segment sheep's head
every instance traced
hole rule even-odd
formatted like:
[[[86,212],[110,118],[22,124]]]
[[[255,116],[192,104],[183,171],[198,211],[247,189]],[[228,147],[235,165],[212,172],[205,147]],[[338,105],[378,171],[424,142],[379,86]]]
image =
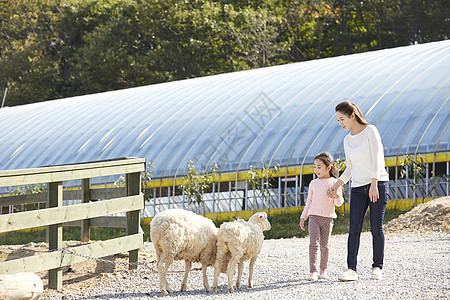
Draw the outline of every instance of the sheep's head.
[[[264,212],[258,212],[251,216],[248,222],[253,224],[261,228],[262,231],[270,230],[271,228],[271,226],[268,220],[267,214]]]

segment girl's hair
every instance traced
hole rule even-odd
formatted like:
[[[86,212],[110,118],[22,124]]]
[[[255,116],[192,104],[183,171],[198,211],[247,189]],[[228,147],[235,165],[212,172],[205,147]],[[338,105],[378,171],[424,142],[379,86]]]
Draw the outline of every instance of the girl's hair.
[[[353,103],[348,101],[345,101],[338,104],[335,109],[336,112],[340,112],[348,116],[350,118],[353,112],[355,115],[356,121],[360,124],[365,125],[369,125],[369,124],[365,119],[363,115],[357,105]]]
[[[330,166],[331,166],[330,171],[330,176],[336,178],[338,178],[338,171],[333,158],[331,154],[327,152],[322,152],[315,156],[314,160],[318,159],[322,161],[327,167]]]

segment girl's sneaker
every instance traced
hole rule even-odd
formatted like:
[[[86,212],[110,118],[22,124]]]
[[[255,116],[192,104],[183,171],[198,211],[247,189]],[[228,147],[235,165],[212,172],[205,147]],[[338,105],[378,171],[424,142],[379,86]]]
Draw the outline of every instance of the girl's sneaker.
[[[358,279],[358,275],[355,271],[351,269],[347,269],[347,270],[339,274],[338,279],[341,281],[354,281]]]
[[[326,270],[321,270],[318,278],[321,279],[327,279],[329,278]]]
[[[312,281],[317,281],[318,279],[318,274],[317,272],[314,272],[310,273],[310,275],[307,279],[307,280]]]

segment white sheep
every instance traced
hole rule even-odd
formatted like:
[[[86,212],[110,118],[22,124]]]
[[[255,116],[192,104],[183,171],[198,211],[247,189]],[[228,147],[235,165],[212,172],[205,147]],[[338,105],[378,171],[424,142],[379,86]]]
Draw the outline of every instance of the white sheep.
[[[210,292],[210,287],[206,275],[207,265],[214,265],[216,254],[217,244],[217,232],[218,230],[212,221],[204,217],[183,209],[170,209],[158,213],[153,219],[150,224],[150,231],[151,239],[156,251],[157,259],[157,269],[159,274],[160,286],[160,290],[163,295],[167,295],[173,292],[167,281],[167,271],[174,260],[185,260],[185,271],[184,278],[181,285],[181,291],[187,291],[187,278],[193,262],[200,262],[202,266],[203,279],[203,283],[206,290]]]
[[[217,255],[215,265],[213,291],[217,293],[218,277],[228,262],[226,270],[228,278],[228,291],[233,293],[233,277],[235,272],[236,264],[238,264],[238,274],[236,282],[236,288],[239,289],[243,270],[243,262],[250,259],[249,270],[248,286],[252,288],[252,282],[253,270],[256,259],[261,250],[264,238],[263,231],[268,230],[272,227],[268,221],[266,212],[260,212],[251,216],[248,222],[240,219],[235,221],[223,223],[218,230],[217,239]]]

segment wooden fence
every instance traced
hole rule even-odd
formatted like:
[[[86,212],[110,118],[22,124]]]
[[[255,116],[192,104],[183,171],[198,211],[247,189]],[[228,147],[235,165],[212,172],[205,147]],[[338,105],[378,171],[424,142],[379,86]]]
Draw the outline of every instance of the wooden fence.
[[[71,200],[80,200],[87,197],[92,201],[107,200],[107,199],[118,198],[127,196],[126,188],[122,187],[113,188],[91,187],[90,186],[89,193],[83,193],[83,186],[72,189],[64,190],[63,193],[63,202],[67,202]],[[98,217],[87,220],[77,221],[64,223],[62,227],[71,226],[75,226],[79,227],[84,225],[88,227],[84,227],[82,231],[81,241],[86,242],[90,240],[89,235],[89,227],[104,227],[126,228],[126,217],[110,216],[108,217]],[[0,197],[0,206],[6,207],[8,212],[10,206],[20,209],[21,206],[25,205],[47,203],[47,192],[42,192],[38,193],[14,195]]]
[[[48,270],[49,288],[60,290],[62,286],[62,267],[70,265],[87,260],[84,256],[98,258],[129,251],[129,263],[134,263],[138,261],[138,249],[143,246],[143,234],[140,228],[140,211],[144,206],[143,196],[141,192],[141,172],[145,170],[145,159],[131,158],[79,164],[28,169],[0,171],[0,187],[47,183],[47,208],[30,211],[0,215],[0,233],[24,229],[46,226],[49,245],[49,253],[7,261],[0,263],[0,274],[11,274],[19,272],[38,272]],[[81,221],[83,241],[89,239],[89,232],[90,220],[113,214],[126,212],[126,236],[70,248],[73,254],[59,250],[63,248],[62,232],[64,223]],[[116,175],[125,173],[126,183],[126,196],[102,201],[91,202],[90,178]],[[62,182],[82,179],[82,203],[68,206],[62,206],[63,195]],[[12,205],[9,200],[4,202],[0,199],[0,205]],[[136,268],[136,264],[130,264],[130,268]]]

